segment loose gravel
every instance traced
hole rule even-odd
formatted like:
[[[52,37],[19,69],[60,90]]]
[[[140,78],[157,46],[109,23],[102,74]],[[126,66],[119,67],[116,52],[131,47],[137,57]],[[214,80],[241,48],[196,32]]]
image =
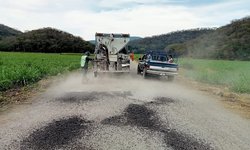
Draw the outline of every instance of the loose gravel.
[[[166,97],[158,97],[154,98],[154,100],[148,103],[151,104],[161,105],[175,103],[177,102],[177,100],[172,98]]]
[[[131,104],[125,109],[123,114],[119,116],[113,116],[104,120],[100,123],[105,124],[119,126],[135,126],[148,129],[149,130],[154,132],[158,132],[164,134],[164,141],[167,147],[171,147],[174,149],[179,150],[183,149],[184,150],[205,150],[214,149],[208,144],[207,144],[200,140],[188,135],[181,133],[174,129],[172,129],[167,126],[162,126],[162,124],[158,117],[156,116],[155,112],[147,108],[146,106],[142,105],[135,104]],[[162,98],[159,100],[163,100],[166,98]]]
[[[119,96],[117,97],[121,97],[125,98],[132,95],[130,91],[118,92],[120,91],[112,91],[110,92],[68,92],[64,94],[60,97],[56,98],[56,102],[57,101],[68,103],[80,103],[94,101],[100,99],[102,99],[104,97],[108,97],[113,98]]]
[[[25,150],[29,149],[40,150],[51,149],[60,148],[64,145],[68,144],[72,142],[80,135],[88,130],[88,127],[91,122],[83,119],[77,116],[73,116],[69,118],[64,118],[59,120],[55,120],[47,125],[47,126],[41,128],[34,131],[27,137],[21,142],[21,150]]]

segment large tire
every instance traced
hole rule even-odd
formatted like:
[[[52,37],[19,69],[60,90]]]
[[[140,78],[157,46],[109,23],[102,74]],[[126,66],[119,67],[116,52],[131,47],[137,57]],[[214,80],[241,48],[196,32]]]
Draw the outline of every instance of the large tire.
[[[143,78],[145,79],[147,75],[147,69],[144,68],[143,73]]]
[[[137,74],[141,74],[141,71],[138,64],[137,70]]]

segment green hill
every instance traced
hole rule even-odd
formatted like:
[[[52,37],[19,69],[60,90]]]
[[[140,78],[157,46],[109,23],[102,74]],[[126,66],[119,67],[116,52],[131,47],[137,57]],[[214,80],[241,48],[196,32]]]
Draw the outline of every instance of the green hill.
[[[136,36],[130,36],[130,41],[132,41],[142,39],[142,37]]]
[[[90,40],[87,42],[89,42],[94,45],[95,45],[95,40]]]
[[[134,50],[136,52],[142,52],[146,50],[162,50],[168,45],[176,43],[182,43],[195,38],[203,34],[212,32],[214,30],[212,29],[192,29],[190,30],[186,30],[173,32],[166,34],[159,35],[150,37],[143,38],[131,41],[129,44],[130,48]]]
[[[15,29],[9,27],[2,24],[0,24],[0,40],[6,37],[13,36],[15,36],[22,33],[22,32]]]
[[[3,51],[12,51],[31,52],[35,52],[56,53],[68,53],[66,52],[75,53],[79,53],[87,51],[89,51],[93,52],[94,50],[94,45],[86,41],[85,41],[80,37],[73,36],[73,35],[63,31],[57,29],[51,28],[41,28],[43,29],[34,30],[20,34],[16,36],[10,37],[5,38],[0,41],[0,50]]]
[[[181,54],[185,54],[191,57],[198,58],[206,58],[219,59],[242,60],[250,60],[250,17],[245,17],[245,18],[233,21],[229,24],[216,29],[214,32],[209,33],[202,35],[199,37],[181,44],[177,44],[169,45],[166,47],[172,51],[175,51]]]

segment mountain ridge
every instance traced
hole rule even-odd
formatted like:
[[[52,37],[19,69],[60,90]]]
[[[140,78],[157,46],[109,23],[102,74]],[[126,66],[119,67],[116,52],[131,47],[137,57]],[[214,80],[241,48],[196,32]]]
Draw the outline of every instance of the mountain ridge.
[[[19,34],[22,34],[22,32],[16,29],[10,27],[3,24],[0,24],[0,40],[3,38],[11,36],[15,36]]]
[[[94,45],[88,42],[83,40],[81,37],[75,36],[71,34],[61,30],[49,27],[45,27],[47,28],[42,28],[34,30],[29,31],[15,36],[6,37],[0,41],[0,50],[3,51],[10,51],[31,52],[35,52],[56,53],[68,53],[66,52],[75,53],[81,53],[86,51],[90,51],[93,52],[94,50]]]

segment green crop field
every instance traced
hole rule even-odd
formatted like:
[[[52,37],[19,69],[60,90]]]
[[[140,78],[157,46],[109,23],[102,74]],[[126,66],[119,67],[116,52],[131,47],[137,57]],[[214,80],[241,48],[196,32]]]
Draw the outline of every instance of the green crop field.
[[[31,53],[24,53],[0,52],[0,91],[4,91],[11,88],[16,87],[18,87],[30,84],[36,82],[41,79],[48,76],[52,76],[62,72],[69,71],[79,68],[80,59],[81,55],[70,55],[62,54],[64,55],[57,54],[53,54]]]
[[[208,60],[194,59],[190,59],[184,58],[186,59],[179,59],[180,69],[181,67],[184,71],[183,72],[185,76],[193,79],[199,81],[207,83],[214,84],[225,85],[229,87],[232,91],[240,93],[250,93],[250,62],[248,61],[237,61],[215,60]]]
[[[139,58],[143,56],[143,54],[134,54],[134,58],[135,60],[139,60]]]

